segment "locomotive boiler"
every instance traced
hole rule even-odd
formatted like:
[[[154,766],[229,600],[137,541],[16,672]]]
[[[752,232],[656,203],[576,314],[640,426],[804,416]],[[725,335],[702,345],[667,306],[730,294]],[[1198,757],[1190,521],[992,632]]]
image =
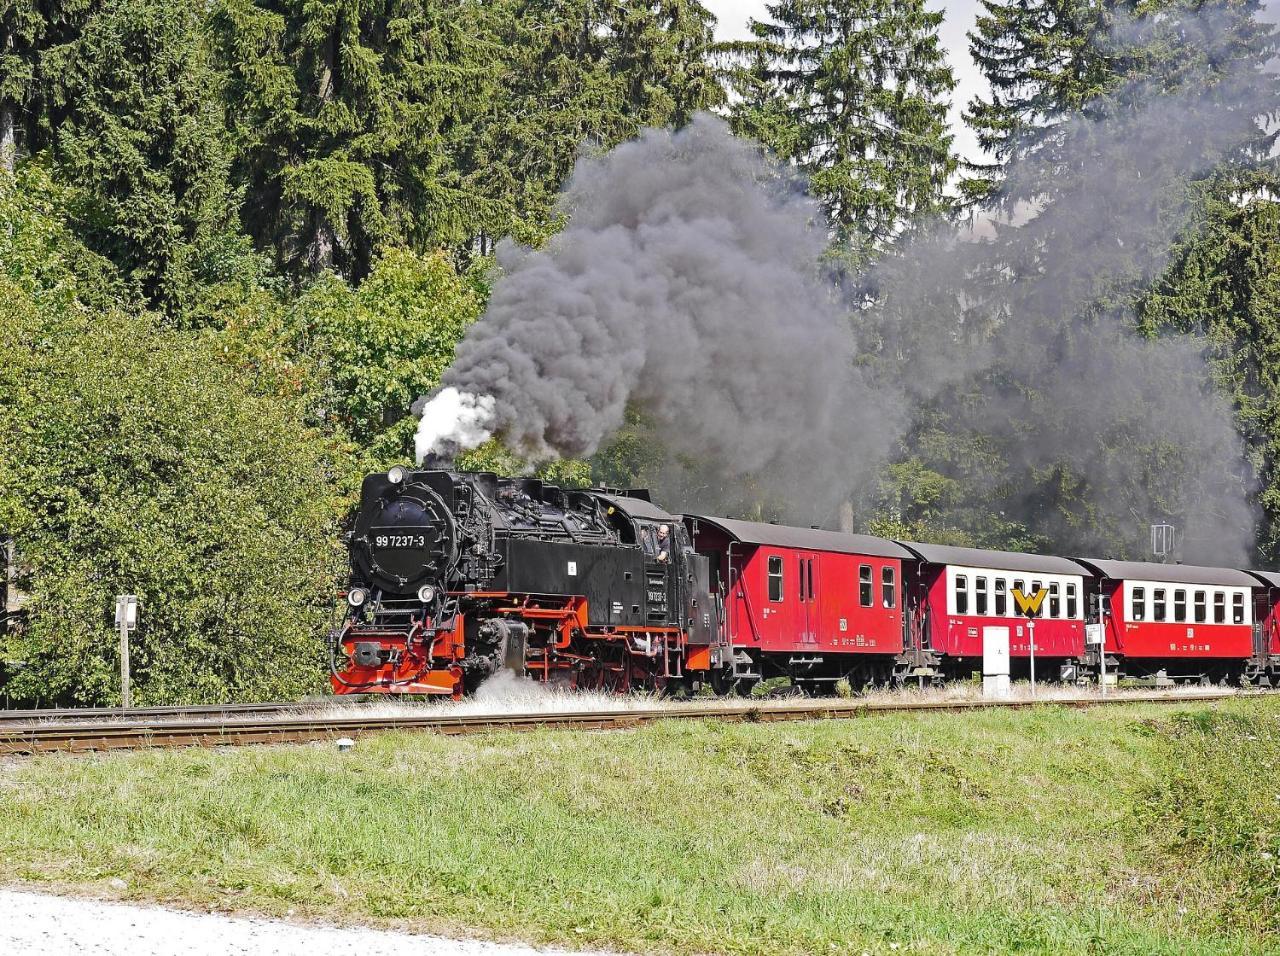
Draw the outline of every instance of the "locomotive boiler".
[[[539,681],[577,688],[674,692],[690,689],[728,665],[730,655],[722,637],[720,601],[710,589],[708,559],[694,551],[681,521],[652,503],[645,492],[566,489],[534,479],[430,469],[397,468],[364,479],[360,506],[349,541],[351,572],[342,620],[330,636],[332,686],[337,693],[390,693],[462,696],[502,669]]]

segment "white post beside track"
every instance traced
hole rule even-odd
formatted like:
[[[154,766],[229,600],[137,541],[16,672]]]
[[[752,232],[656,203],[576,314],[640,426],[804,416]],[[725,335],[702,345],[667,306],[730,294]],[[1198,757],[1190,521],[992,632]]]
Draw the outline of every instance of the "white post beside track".
[[[129,632],[137,627],[138,598],[134,595],[120,595],[117,599],[115,620],[119,630],[120,639],[121,705],[124,710],[131,709],[131,686]]]

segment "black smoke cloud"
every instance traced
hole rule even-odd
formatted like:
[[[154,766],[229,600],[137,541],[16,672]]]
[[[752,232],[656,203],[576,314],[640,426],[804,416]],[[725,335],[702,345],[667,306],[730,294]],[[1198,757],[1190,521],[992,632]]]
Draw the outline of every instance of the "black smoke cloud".
[[[1122,26],[1102,43],[1183,45],[1163,75],[1093,102],[1010,170],[1002,197],[1004,214],[976,233],[947,228],[903,244],[854,296],[838,293],[817,276],[827,236],[817,207],[752,145],[732,138],[720,121],[702,115],[683,132],[649,131],[605,156],[581,161],[561,200],[569,225],[540,251],[504,246],[489,311],[465,338],[439,392],[424,405],[418,452],[455,452],[495,433],[531,459],[591,455],[622,426],[628,405],[641,411],[671,454],[669,474],[691,459],[701,473],[696,495],[671,497],[675,507],[733,508],[741,483],[781,504],[789,520],[830,522],[837,502],[867,486],[887,456],[920,453],[922,419],[974,436],[1010,466],[981,495],[1065,552],[1141,556],[1148,522],[1170,520],[1179,526],[1186,560],[1239,564],[1250,560],[1255,516],[1249,501],[1250,477],[1229,404],[1212,388],[1205,343],[1190,336],[1148,339],[1135,334],[1134,294],[1158,276],[1188,221],[1189,183],[1241,155],[1278,98],[1274,78],[1237,56],[1229,23],[1212,15],[1176,13]]]
[[[901,429],[894,404],[872,389],[854,363],[856,350],[846,307],[817,273],[827,239],[818,208],[804,193],[802,184],[764,161],[757,146],[733,137],[722,121],[703,114],[680,132],[650,130],[606,155],[580,161],[561,199],[569,224],[538,251],[506,245],[499,252],[501,271],[486,314],[467,334],[438,394],[425,406],[418,454],[474,444],[474,430],[465,441],[454,424],[459,403],[474,411],[484,395],[494,401],[479,413],[508,446],[534,460],[591,455],[623,425],[629,404],[641,411],[673,458],[694,461],[708,484],[721,488],[746,480],[797,519],[828,519],[847,489],[870,477]]]
[[[944,417],[955,432],[984,437],[1012,467],[989,492],[989,502],[1068,552],[1142,556],[1148,524],[1168,520],[1178,526],[1186,560],[1230,564],[1251,561],[1256,515],[1249,502],[1250,474],[1229,402],[1212,385],[1205,341],[1192,336],[1140,338],[1132,302],[1165,270],[1175,241],[1188,226],[1195,181],[1271,145],[1258,134],[1278,102],[1274,77],[1260,70],[1256,60],[1234,59],[1230,20],[1214,14],[1179,14],[1119,27],[1107,42],[1132,48],[1161,44],[1180,49],[1155,76],[1089,104],[1011,168],[1001,196],[1008,218],[984,224],[980,239],[945,230],[911,245],[872,279],[875,306],[865,315],[894,359],[882,363],[883,387],[899,390],[918,421],[926,408]],[[906,440],[908,452],[921,452],[916,434]]]

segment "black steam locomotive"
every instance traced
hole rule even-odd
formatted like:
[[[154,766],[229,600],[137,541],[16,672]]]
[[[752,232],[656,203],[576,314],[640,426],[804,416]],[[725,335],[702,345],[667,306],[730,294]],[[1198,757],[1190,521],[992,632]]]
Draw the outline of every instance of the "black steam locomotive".
[[[397,693],[460,696],[503,668],[543,682],[614,691],[638,688],[678,693],[726,667],[730,653],[722,638],[720,601],[710,588],[708,559],[694,551],[682,522],[653,504],[644,491],[566,490],[537,479],[399,467],[364,479],[360,507],[350,539],[352,575],[345,597],[346,613],[330,639],[332,683],[337,693]]]

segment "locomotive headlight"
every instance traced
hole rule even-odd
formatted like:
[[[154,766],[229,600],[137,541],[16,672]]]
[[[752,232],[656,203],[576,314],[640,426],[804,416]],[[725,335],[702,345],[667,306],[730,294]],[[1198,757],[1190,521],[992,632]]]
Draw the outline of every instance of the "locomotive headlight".
[[[418,590],[417,595],[420,601],[425,604],[432,602],[435,595],[435,588],[430,585],[424,585]]]
[[[399,465],[395,465],[387,472],[387,477],[390,482],[394,484],[402,484],[407,477],[408,473],[406,467]]]
[[[347,595],[347,600],[350,606],[354,608],[362,606],[365,602],[367,598],[367,592],[362,588],[357,587],[350,590]]]

